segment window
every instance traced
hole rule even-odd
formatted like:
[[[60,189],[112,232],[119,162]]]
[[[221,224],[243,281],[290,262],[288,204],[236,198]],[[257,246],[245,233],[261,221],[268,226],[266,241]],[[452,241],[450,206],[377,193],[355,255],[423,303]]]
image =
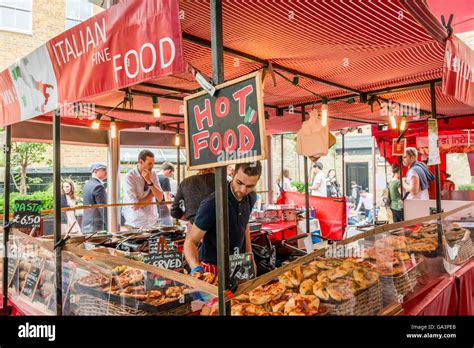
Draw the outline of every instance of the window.
[[[0,0],[0,30],[5,30],[31,34],[32,30],[32,0]]]
[[[86,0],[66,0],[66,29],[69,29],[74,26],[89,18],[93,15],[93,5]]]

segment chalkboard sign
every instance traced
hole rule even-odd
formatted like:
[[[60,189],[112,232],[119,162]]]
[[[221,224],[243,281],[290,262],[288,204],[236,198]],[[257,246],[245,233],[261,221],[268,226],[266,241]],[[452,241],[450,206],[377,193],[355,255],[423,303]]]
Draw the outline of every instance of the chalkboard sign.
[[[36,200],[16,200],[14,203],[14,227],[19,228],[35,228],[39,229],[40,227],[41,216],[40,214],[42,207],[42,201]]]
[[[170,249],[174,249],[168,242],[164,236],[159,236],[161,237],[154,237],[149,239],[148,241],[149,249],[149,253],[152,254],[156,254],[163,251],[169,251]]]
[[[230,269],[231,275],[239,264],[241,267],[240,271],[237,271],[236,278],[241,281],[246,281],[255,278],[256,274],[253,261],[253,253],[244,253],[242,254],[235,254],[229,256],[230,265]]]
[[[70,289],[72,281],[74,277],[75,271],[76,270],[75,266],[69,267],[64,267],[63,265],[62,280],[63,304],[63,314],[68,316],[70,309]],[[48,310],[56,314],[56,301],[55,284],[54,280],[54,286],[51,292],[50,299],[48,306]]]
[[[216,86],[216,92],[213,97],[204,91],[185,98],[185,125],[187,160],[186,164],[189,170],[222,166],[239,162],[250,162],[266,158],[266,150],[263,99],[262,88],[262,75],[259,71]]]
[[[169,251],[161,253],[155,253],[144,256],[144,263],[150,264],[156,267],[173,270],[181,273],[184,269],[184,264],[182,254],[174,250]],[[150,272],[145,272],[145,289],[147,290],[165,288],[174,284],[173,281],[159,276]]]
[[[43,265],[44,261],[43,257],[38,256],[34,258],[34,259],[29,272],[26,277],[25,283],[22,292],[23,295],[31,299],[37,286]]]

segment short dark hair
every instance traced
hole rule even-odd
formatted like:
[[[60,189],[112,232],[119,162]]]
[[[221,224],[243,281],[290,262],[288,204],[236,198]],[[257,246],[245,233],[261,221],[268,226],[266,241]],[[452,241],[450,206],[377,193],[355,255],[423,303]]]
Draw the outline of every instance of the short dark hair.
[[[240,170],[242,170],[246,175],[251,176],[257,176],[260,178],[262,171],[262,166],[260,161],[255,161],[257,162],[245,163],[238,163],[235,168],[235,173],[236,173]]]
[[[175,169],[172,163],[168,162],[164,162],[161,167],[161,168],[163,171],[170,170],[174,172],[175,170]]]
[[[397,164],[393,164],[392,167],[392,173],[394,174],[399,172],[400,170],[399,166]]]
[[[155,157],[153,153],[149,150],[141,150],[138,156],[138,160],[146,161],[146,158],[149,157],[153,158]]]

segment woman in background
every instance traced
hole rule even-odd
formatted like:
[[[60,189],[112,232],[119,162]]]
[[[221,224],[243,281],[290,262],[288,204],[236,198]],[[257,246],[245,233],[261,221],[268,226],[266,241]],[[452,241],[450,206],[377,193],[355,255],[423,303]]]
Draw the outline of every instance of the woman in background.
[[[67,178],[62,184],[62,202],[67,201],[67,207],[74,208],[76,204],[77,199],[75,195],[75,187],[73,181]],[[66,212],[67,221],[61,225],[62,229],[62,233],[65,234],[70,230],[72,225],[74,224],[70,233],[74,234],[81,233],[80,226],[76,218],[75,211],[71,210]]]
[[[338,182],[337,183],[336,173],[335,169],[328,170],[328,174],[326,179],[327,193],[328,197],[331,197],[336,198],[341,196],[340,193],[340,186]]]

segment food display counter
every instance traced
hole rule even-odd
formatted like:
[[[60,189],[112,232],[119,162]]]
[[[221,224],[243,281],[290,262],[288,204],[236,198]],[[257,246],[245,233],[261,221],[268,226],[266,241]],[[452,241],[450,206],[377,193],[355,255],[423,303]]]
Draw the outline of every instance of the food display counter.
[[[472,284],[472,232],[456,224],[460,217],[472,213],[474,203],[455,210],[406,222],[380,226],[308,254],[254,279],[240,283],[231,298],[232,315],[264,315],[268,316],[295,315],[425,315],[472,314]],[[213,315],[217,313],[217,277],[209,273],[188,275],[179,246],[184,236],[184,229],[178,226],[165,228],[157,226],[149,230],[131,231],[122,236],[114,235],[70,238],[62,248],[62,291],[64,315],[190,315],[194,314]],[[13,229],[9,243],[9,298],[17,312],[28,315],[55,315],[55,297],[53,243],[46,238],[35,238]],[[442,230],[441,249],[438,243],[438,230]]]

